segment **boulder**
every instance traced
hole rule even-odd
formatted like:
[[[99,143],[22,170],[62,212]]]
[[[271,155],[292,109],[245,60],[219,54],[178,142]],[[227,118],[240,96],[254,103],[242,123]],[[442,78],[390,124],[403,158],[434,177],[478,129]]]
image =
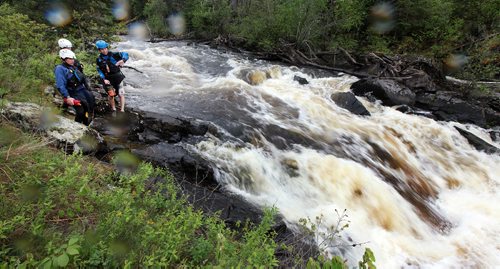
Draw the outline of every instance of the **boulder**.
[[[258,85],[264,82],[265,81],[267,77],[266,73],[260,70],[254,70],[248,73],[247,72],[246,81],[251,85]]]
[[[28,103],[12,102],[5,105],[0,111],[4,117],[18,126],[27,131],[38,132],[46,136],[55,146],[63,148],[69,152],[76,151],[81,151],[86,154],[93,154],[105,150],[106,146],[104,140],[98,132],[72,120],[58,115],[56,115],[36,104]]]
[[[210,164],[201,158],[192,155],[181,146],[174,144],[170,144],[162,142],[142,149],[133,149],[132,153],[136,155],[141,159],[162,167],[167,167],[177,173],[181,174],[181,177],[201,186],[208,187],[211,189],[215,189],[219,186],[214,177],[214,172],[210,166]]]
[[[363,115],[370,116],[369,112],[363,105],[355,96],[353,93],[347,92],[340,92],[336,93],[332,93],[331,98],[338,106],[343,108],[349,111],[354,114],[359,115]]]
[[[293,80],[298,82],[301,85],[305,85],[310,83],[307,81],[308,80],[299,76],[295,75],[293,79]]]
[[[481,103],[477,103],[470,100],[466,100],[462,99],[460,93],[449,91],[439,91],[434,94],[432,93],[423,93],[417,95],[416,107],[430,111],[440,120],[451,121],[455,121],[465,123],[472,123],[482,127],[491,126],[496,126],[500,125],[500,113],[487,106],[483,106]]]
[[[371,95],[382,101],[383,104],[388,106],[399,105],[414,105],[416,96],[415,93],[405,86],[391,79],[386,79],[369,78],[365,79],[362,79],[352,84],[351,87],[352,90],[355,95],[362,96]]]
[[[455,126],[454,126],[457,131],[468,140],[468,141],[472,146],[478,150],[483,151],[489,154],[500,154],[500,148],[499,148],[492,144],[486,141],[474,134],[462,128]]]
[[[271,78],[278,78],[282,76],[281,69],[279,66],[275,65],[273,66],[272,66],[267,69],[266,70],[266,76],[268,79]]]
[[[402,83],[411,90],[416,92],[420,91],[431,92],[437,92],[437,87],[432,80],[431,76],[422,70],[417,69],[413,68],[408,68],[399,73],[402,77]]]
[[[251,85],[258,85],[262,83],[271,75],[270,71],[264,71],[256,69],[242,69],[235,75],[239,78]]]

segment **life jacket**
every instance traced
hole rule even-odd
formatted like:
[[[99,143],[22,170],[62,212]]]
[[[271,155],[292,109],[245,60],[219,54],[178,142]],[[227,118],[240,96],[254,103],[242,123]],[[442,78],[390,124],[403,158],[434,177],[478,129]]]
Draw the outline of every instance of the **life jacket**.
[[[82,64],[77,60],[75,58],[74,65],[80,72],[83,72],[83,68],[84,68]]]
[[[121,54],[117,53],[108,52],[108,53],[109,54],[105,55],[100,54],[97,61],[97,64],[99,68],[104,74],[107,78],[107,76],[116,74],[120,72],[121,72],[119,67],[117,65],[116,67],[116,62],[122,60]]]
[[[63,66],[66,67],[71,76],[67,81],[66,86],[68,90],[77,90],[80,85],[84,85],[85,87],[85,76],[77,67],[73,67],[65,63],[64,62]]]

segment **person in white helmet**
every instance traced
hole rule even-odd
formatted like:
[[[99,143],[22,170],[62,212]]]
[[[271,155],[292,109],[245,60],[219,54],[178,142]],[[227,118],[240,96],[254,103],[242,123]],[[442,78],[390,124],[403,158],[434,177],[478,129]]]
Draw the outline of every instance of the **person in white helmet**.
[[[56,66],[55,70],[54,70],[57,88],[63,97],[66,104],[73,107],[75,109],[76,113],[75,121],[88,125],[90,124],[94,109],[95,103],[95,99],[91,92],[87,90],[85,84],[86,76],[74,65],[76,57],[72,51],[68,49],[61,49],[59,53],[62,63]]]
[[[58,44],[60,49],[67,49],[72,50],[72,44],[68,39],[62,38],[58,40]],[[83,71],[83,66],[79,61],[75,59],[75,61],[74,66],[78,68],[82,73]]]

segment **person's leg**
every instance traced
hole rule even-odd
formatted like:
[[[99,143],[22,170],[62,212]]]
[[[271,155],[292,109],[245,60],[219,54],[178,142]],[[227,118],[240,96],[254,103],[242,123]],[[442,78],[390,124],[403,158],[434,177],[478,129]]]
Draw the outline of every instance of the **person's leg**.
[[[115,104],[115,102],[114,97],[112,97],[108,95],[108,101],[110,104],[112,110],[115,111],[116,111]]]
[[[122,83],[115,85],[114,86],[120,99],[120,111],[123,112],[124,112],[125,102],[125,91],[124,91]]]
[[[95,98],[91,91],[86,90],[82,90],[84,91],[82,92],[85,97],[87,104],[88,102],[88,107],[90,112],[93,113],[93,112],[95,105]]]
[[[76,112],[76,114],[75,121],[83,124],[87,126],[90,124],[89,113],[89,105],[86,94],[86,90],[80,90],[72,96],[73,98],[79,100],[81,105],[77,105],[73,106]]]
[[[90,124],[94,117],[95,99],[94,95],[90,91],[86,90],[82,90],[84,91],[82,92],[85,97],[85,101],[87,109],[88,115],[88,123]]]

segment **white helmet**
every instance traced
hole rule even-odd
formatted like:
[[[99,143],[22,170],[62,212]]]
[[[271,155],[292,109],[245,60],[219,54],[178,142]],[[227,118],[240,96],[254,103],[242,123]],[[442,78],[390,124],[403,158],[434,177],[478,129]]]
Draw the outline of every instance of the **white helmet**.
[[[62,38],[58,40],[58,44],[60,48],[72,48],[72,44],[69,40]]]
[[[68,49],[62,49],[59,51],[59,55],[64,61],[64,59],[69,58],[76,59],[76,57],[73,51],[72,51]]]

